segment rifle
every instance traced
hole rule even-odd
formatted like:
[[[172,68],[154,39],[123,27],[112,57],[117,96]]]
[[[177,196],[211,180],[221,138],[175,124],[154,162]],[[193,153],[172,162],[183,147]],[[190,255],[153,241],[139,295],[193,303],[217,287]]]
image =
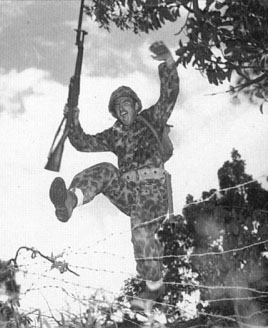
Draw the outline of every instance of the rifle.
[[[68,96],[67,101],[67,105],[69,109],[68,115],[64,116],[58,128],[48,155],[48,161],[45,167],[45,169],[57,172],[59,172],[64,146],[65,141],[68,136],[70,129],[70,125],[72,121],[73,117],[73,109],[78,106],[78,102],[80,90],[80,78],[82,65],[84,45],[84,38],[87,32],[81,29],[82,23],[83,12],[84,4],[84,0],[81,0],[80,12],[79,14],[78,27],[79,28],[75,29],[76,33],[76,43],[78,50],[75,68],[75,73],[70,79]],[[59,139],[57,144],[55,145],[57,139]],[[59,137],[60,132],[62,135]]]

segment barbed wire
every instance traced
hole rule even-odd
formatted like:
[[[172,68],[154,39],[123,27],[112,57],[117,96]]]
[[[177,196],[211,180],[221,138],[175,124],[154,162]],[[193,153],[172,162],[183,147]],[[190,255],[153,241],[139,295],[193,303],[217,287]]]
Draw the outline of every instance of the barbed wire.
[[[118,237],[131,232],[136,229],[144,227],[152,224],[156,222],[161,221],[165,222],[169,220],[167,215],[162,215],[153,219],[139,224],[135,226],[131,229],[127,229],[123,231],[112,233],[88,246],[86,249],[90,249],[108,240],[113,237]],[[264,174],[254,179],[253,179],[244,183],[234,186],[217,190],[213,192],[213,194],[206,198],[205,199],[201,198],[200,200],[191,202],[185,205],[183,208],[190,207],[188,206],[200,204],[206,202],[210,200],[215,196],[219,195],[220,192],[223,192],[231,190],[240,188],[246,185],[256,182],[260,179],[268,177]],[[72,251],[69,246],[68,248],[63,249],[64,254],[70,254]],[[79,254],[88,254],[82,249],[78,249],[75,254],[78,254],[79,250],[83,252]],[[169,213],[169,215],[175,215],[175,213]]]
[[[243,316],[241,315],[227,316],[199,311],[196,311],[198,315],[200,315],[228,321],[237,322],[236,318],[238,317],[243,319],[247,319],[254,316],[258,314],[268,312],[265,310],[263,311],[256,311],[248,315]],[[48,286],[49,285],[37,288],[34,290],[41,290],[44,288],[59,288],[63,290],[69,297],[71,297],[77,301],[82,302],[86,302],[85,305],[88,306],[88,303],[92,303],[94,305],[99,304],[103,304],[108,301],[102,300],[96,300],[98,299],[91,300],[87,298],[78,297],[72,293],[68,292],[65,288],[58,286],[52,286],[54,285]],[[175,305],[164,302],[155,302],[156,304],[161,306],[173,308],[183,313],[187,314],[191,314],[191,312],[184,308],[182,308],[178,305]],[[228,299],[229,301],[250,300],[257,299],[252,297],[246,298],[237,298],[233,297],[233,298]],[[246,327],[255,328],[263,328],[267,326],[260,326],[262,325],[255,326],[251,324],[243,323]],[[109,293],[116,297],[120,296],[120,293],[113,292],[103,289],[101,289],[104,292]],[[130,311],[129,307],[124,306],[124,304],[117,302],[119,304],[124,307],[120,309],[123,313],[125,310]],[[91,286],[85,286],[98,292],[99,289]],[[144,300],[136,296],[131,296],[130,298],[140,300]],[[135,314],[140,313],[140,311],[133,311]],[[100,311],[105,312],[102,307]],[[206,300],[209,301],[216,301],[218,300]],[[219,299],[218,301],[224,300],[225,299]]]
[[[69,281],[63,280],[65,279],[60,279],[42,274],[40,274],[33,272],[31,273],[26,270],[25,274],[31,274],[35,275],[39,277],[47,278],[63,283],[70,284],[77,287],[81,288],[81,287],[98,291],[99,289],[92,286],[81,286],[81,284],[73,283]],[[70,297],[72,297],[80,301],[84,300],[88,303],[90,301],[88,297],[83,299],[76,296],[68,291],[62,286],[56,285],[48,285],[36,288],[32,288],[24,293],[31,292],[35,290],[41,290],[49,288],[57,288],[61,290],[66,293]],[[208,286],[194,285],[194,287],[203,288],[225,288],[223,289],[229,288],[242,289],[255,292],[259,292],[258,290],[245,288],[244,286]],[[265,296],[256,297],[243,297],[245,298],[238,297],[234,297],[227,299],[226,298],[214,300],[207,300],[207,302],[211,301],[214,302],[226,300],[239,301],[244,300],[248,300],[259,299]],[[219,319],[233,321],[237,321],[232,317],[218,315],[201,312],[199,312],[200,315],[207,316]],[[165,306],[171,307],[187,314],[187,310],[180,308],[180,307],[163,302],[157,302],[157,304]],[[264,313],[264,311],[256,311],[255,313],[251,313],[250,318],[257,314]],[[97,302],[98,303],[103,304],[103,300],[99,301],[95,299],[92,301],[95,306]],[[110,293],[115,296],[120,294],[113,292],[102,289],[100,289],[106,292]],[[238,317],[246,319],[250,316],[240,316]],[[131,298],[138,299],[142,299],[138,297],[134,296]],[[191,285],[189,284],[180,284],[176,283],[176,285]],[[245,326],[254,327],[251,325],[245,324]],[[102,306],[101,311],[105,313],[105,309],[104,311]],[[173,282],[166,284],[174,284]],[[114,317],[117,315],[113,313]],[[106,312],[109,314],[111,312]]]
[[[70,297],[74,300],[80,302],[86,306],[90,304],[95,305],[100,304],[101,308],[101,311],[105,313],[112,314],[109,312],[104,310],[102,304],[103,306],[104,301],[102,300],[96,300],[98,299],[91,300],[87,298],[84,298],[78,297],[72,293],[67,292],[63,287],[63,291]],[[197,311],[200,315],[230,320],[235,322],[236,320],[231,316],[222,316],[215,314],[209,314],[199,311]],[[155,302],[159,305],[165,306],[172,307],[177,311],[179,310],[181,312],[186,314],[190,314],[190,312],[183,308],[163,302]],[[129,313],[131,309],[120,302],[116,302],[121,306],[120,311],[124,314]],[[141,298],[134,296],[131,298],[135,299],[142,300]],[[140,314],[142,312],[138,311],[131,311],[136,314]],[[134,321],[126,319],[126,321],[134,322],[137,323]],[[110,291],[104,290],[106,292],[111,293]],[[46,286],[52,288],[55,286]],[[245,326],[252,327],[254,326],[249,325]],[[116,316],[115,312],[111,313]],[[262,311],[257,311],[256,314],[260,312]],[[253,312],[252,317],[254,314]],[[114,291],[113,294],[115,294]],[[145,315],[144,312],[143,315]],[[243,318],[243,316],[240,317]],[[247,318],[247,316],[244,317]],[[261,327],[260,325],[259,328]]]
[[[146,222],[140,224],[133,227],[131,230],[127,229],[123,231],[115,233],[111,233],[103,238],[97,241],[85,248],[80,248],[74,252],[70,247],[65,248],[62,252],[66,255],[73,253],[76,255],[81,254],[87,255],[89,250],[90,250],[95,246],[99,245],[107,241],[113,237],[118,237],[131,232],[135,229],[143,227],[159,221],[167,220],[165,215],[163,215]],[[254,247],[258,245],[264,244],[268,241],[266,240],[260,241],[253,244],[233,249],[217,252],[211,252],[194,254],[174,255],[167,255],[159,257],[135,258],[135,260],[149,260],[173,258],[197,257],[228,254],[229,253],[237,252]],[[266,177],[266,175],[262,175],[257,178],[235,186],[216,190],[213,194],[206,198],[186,204],[184,208],[193,205],[199,204],[208,201],[216,195],[219,195],[220,192],[223,192],[237,188],[240,188],[246,185],[256,182],[260,179]],[[122,259],[126,259],[125,257],[112,253],[107,252],[103,252],[103,254],[120,257]],[[97,251],[92,252],[97,254]],[[169,214],[174,214],[173,212]]]
[[[171,258],[179,258],[177,259],[188,257],[188,258],[197,257],[213,256],[220,255],[224,255],[230,253],[237,253],[248,249],[268,243],[268,239],[267,239],[247,245],[244,246],[239,248],[234,248],[227,250],[210,252],[198,253],[194,253],[175,255],[166,255],[155,257],[135,257],[135,260],[161,260]],[[122,259],[127,260],[128,258],[115,253],[111,253],[106,251],[105,252],[99,251],[94,251],[91,253],[97,254],[108,255],[113,257],[117,257]],[[76,266],[72,266],[70,267],[74,267]]]
[[[130,229],[125,229],[127,230],[119,231],[121,232],[112,233],[88,246],[84,249],[85,248],[81,248],[77,249],[76,253],[74,254],[87,254],[87,252],[85,252],[85,249],[90,249],[104,242],[105,242],[111,238],[114,237],[122,236],[123,235],[130,232]],[[72,251],[71,247],[68,247],[63,249],[62,253],[69,255]],[[81,253],[78,252],[80,251]]]
[[[257,246],[266,244],[268,241],[268,239],[264,239],[266,240],[259,241],[239,248],[235,248],[227,250],[219,251],[215,252],[195,253],[190,254],[170,255],[165,255],[157,257],[144,257],[140,258],[136,257],[135,260],[157,260],[169,258],[201,257],[208,256],[223,255],[225,254],[238,252],[246,250]],[[89,253],[85,250],[88,250],[93,246],[91,245],[87,247],[83,249],[83,248],[78,249],[77,251],[71,250],[68,252],[63,251],[62,253],[67,254],[73,253],[76,255],[80,254],[84,254],[86,255]],[[118,254],[105,251],[106,252],[94,251],[91,253],[98,254],[109,255],[114,257],[118,257],[122,259],[128,259],[124,256],[122,256]],[[115,236],[120,234],[121,235],[125,232],[129,232],[129,230],[126,230],[126,231],[115,234],[111,234],[95,243],[95,244],[99,244],[100,242],[108,240],[109,237]]]
[[[267,176],[268,175],[264,174],[254,179],[231,187],[224,188],[217,190],[216,190],[208,197],[204,199],[202,198],[199,200],[191,202],[185,205],[183,208],[186,208],[192,205],[201,204],[199,203],[207,202],[213,198],[214,196],[218,196],[219,194],[219,193],[235,189],[238,189],[252,183],[257,182],[258,182],[258,180],[265,178],[267,178]]]
[[[231,286],[226,285],[220,286],[209,286],[200,284],[177,282],[164,282],[165,285],[168,285],[184,287],[192,287],[196,289],[222,290],[226,290],[245,291],[255,293],[257,294],[268,295],[268,292],[244,286],[235,286],[237,285]],[[61,279],[34,272],[25,272],[25,273],[36,276],[49,279],[53,281],[59,282],[70,285],[76,287],[87,289],[99,290],[99,288],[94,287],[90,285],[86,285],[84,286],[78,283],[73,282],[65,280],[66,279]],[[147,280],[141,278],[137,278],[135,279],[142,282],[146,282]],[[112,294],[113,295],[118,295],[118,293],[106,290],[106,292],[108,292]],[[28,289],[23,293],[25,294],[34,289]],[[44,286],[41,288],[49,288],[52,286]],[[101,271],[103,270],[96,269],[96,271],[102,272]]]
[[[236,290],[241,290],[260,294],[260,296],[250,297],[235,297],[214,299],[206,300],[208,302],[235,301],[243,301],[245,300],[250,301],[264,298],[268,298],[267,297],[268,292],[260,291],[256,289],[248,288],[244,286],[207,286],[195,284],[187,283],[165,282],[166,285],[172,285],[185,287],[188,286],[199,289],[221,289],[226,290],[231,289]],[[92,289],[90,290],[97,291],[101,289],[89,285],[83,286],[79,283],[75,283],[68,281],[64,279],[60,279],[42,274],[36,273],[34,272],[24,271],[25,274],[31,274],[36,276],[40,278],[46,278],[62,283],[70,285],[81,288]],[[123,271],[111,270],[87,267],[88,266],[76,266],[70,264],[69,267],[71,267],[82,270],[88,270],[98,272],[112,273],[114,274],[119,273],[127,274],[131,276],[134,274]],[[25,293],[31,292],[35,290],[41,290],[51,288],[56,288],[62,291],[70,297],[78,299],[74,294],[70,293],[67,289],[62,286],[54,285],[44,285],[44,286],[35,288],[34,289],[32,285]],[[231,321],[236,322],[238,318],[235,318],[212,314],[200,312],[197,314],[201,315],[211,317],[215,319]],[[165,307],[172,307],[176,310],[187,313],[187,310],[179,308],[168,303],[164,302],[156,302],[156,304],[161,305]],[[267,240],[259,242],[237,249],[230,250],[227,252],[234,251],[241,251],[247,248],[256,246],[263,243],[267,243]],[[196,254],[192,254],[193,256],[212,255],[218,255],[223,252],[212,252],[210,253]],[[105,290],[102,288],[101,290],[114,296],[115,297],[120,295],[117,293]],[[98,303],[103,304],[104,301],[93,300],[93,305]],[[84,299],[80,298],[79,297],[79,301],[85,300],[83,301],[89,302],[89,298],[85,297]],[[259,311],[250,315],[251,317],[258,314],[263,313],[263,311]],[[249,316],[240,316],[240,318],[248,319]],[[245,327],[254,327],[251,325],[245,324]],[[134,299],[140,299],[139,297],[133,296]],[[101,310],[104,314],[105,312],[101,306]],[[132,322],[136,324],[136,321],[128,320]],[[142,281],[147,281],[142,279],[138,279]],[[114,317],[117,315],[113,313]],[[124,318],[125,321],[129,319]],[[105,253],[109,254],[108,252]]]
[[[167,285],[189,286],[196,288],[215,289],[240,289],[249,291],[257,293],[261,293],[268,294],[268,292],[262,292],[258,290],[250,288],[246,288],[243,286],[208,286],[192,284],[186,283],[166,282]],[[263,241],[259,242],[246,246],[240,248],[236,248],[231,250],[219,252],[213,252],[193,254],[187,256],[197,256],[220,255],[225,253],[242,251],[248,248],[254,247],[268,242],[268,239]],[[69,264],[66,262],[64,262],[67,268],[72,267],[78,269],[84,269],[97,272],[101,272],[117,274],[120,273],[132,276],[134,275],[129,272],[114,270],[102,269],[83,266],[77,266]],[[151,260],[161,259],[169,257],[184,257],[188,255],[179,255],[177,256],[173,255],[168,256],[164,256],[155,258],[156,257],[149,257],[145,259]],[[55,278],[42,275],[22,270],[22,272],[39,276],[40,277],[44,277],[49,278],[53,280],[58,280]],[[51,258],[43,255],[42,257],[51,262]],[[39,251],[35,250],[35,254],[43,254]],[[57,267],[54,262],[51,268],[52,269]],[[61,278],[61,282],[69,283],[69,282]],[[26,247],[22,247],[28,251],[32,249]],[[146,281],[145,279],[137,278],[137,279],[142,281]],[[19,253],[17,251],[16,262]],[[59,258],[59,255],[54,257],[55,258]],[[74,272],[73,270],[69,269],[70,272]],[[31,258],[35,258],[35,256],[31,256]],[[75,283],[75,286],[79,287],[79,283],[77,286]],[[59,261],[61,266],[62,261]],[[137,260],[142,258],[136,258]],[[59,271],[62,273],[65,271]],[[63,253],[59,254],[62,256]],[[76,273],[77,277],[79,275]]]
[[[191,202],[185,205],[184,205],[183,209],[184,209],[192,205],[195,205],[207,202],[211,200],[214,196],[219,196],[220,193],[235,189],[238,189],[252,183],[256,182],[260,179],[268,177],[264,174],[255,179],[242,183],[238,185],[226,188],[218,189],[220,190],[215,190],[210,196],[206,198],[202,198],[196,201]],[[144,222],[133,227],[132,230],[138,229],[156,222],[160,221],[166,218],[167,221],[168,221],[168,217],[167,219],[166,216],[167,215],[164,215],[160,216],[151,220]],[[175,215],[175,213],[168,213],[171,215]]]
[[[33,247],[29,247],[23,246],[18,249],[14,258],[8,262],[14,263],[19,271],[26,275],[33,275],[37,277],[39,283],[34,282],[20,295],[25,295],[31,292],[41,290],[53,288],[60,290],[70,297],[76,300],[90,302],[89,297],[82,298],[74,295],[66,286],[70,286],[81,289],[91,290],[93,293],[100,290],[113,296],[113,305],[120,305],[122,311],[123,304],[115,300],[117,296],[122,296],[122,292],[118,293],[89,285],[83,285],[80,283],[72,282],[65,279],[61,279],[40,273],[28,271],[32,268],[33,262],[30,264],[21,264],[19,266],[17,262],[22,250],[31,251],[31,260],[36,259],[38,254],[43,263],[48,261],[52,263],[51,267],[43,272],[48,272],[55,268],[62,273],[68,271],[78,276],[80,275],[71,269],[80,270],[86,270],[94,272],[101,272],[107,274],[123,274],[142,282],[146,282],[145,279],[135,277],[135,274],[121,270],[113,270],[90,267],[85,265],[81,266],[69,264],[67,260],[62,258],[72,254],[83,254],[87,255],[90,253],[106,255],[116,257],[126,260],[129,259],[124,256],[106,251],[101,252],[93,249],[95,247],[107,241],[113,237],[116,237],[131,233],[134,230],[159,221],[165,221],[166,216],[160,216],[149,221],[139,224],[130,229],[110,234],[86,247],[75,250],[69,246],[64,249],[60,254],[48,256]],[[191,287],[195,290],[219,290],[240,292],[242,291],[248,294],[244,297],[228,297],[213,299],[207,299],[206,302],[211,303],[227,301],[238,302],[260,300],[267,298],[268,292],[245,286],[234,285],[228,286],[229,285],[212,286],[189,282],[181,282],[169,281],[163,283],[168,286]],[[268,239],[264,239],[241,247],[215,252],[193,253],[174,255],[167,255],[156,257],[135,258],[136,261],[141,260],[160,260],[170,258],[187,258],[224,255],[230,253],[238,253],[268,243]],[[249,184],[256,182],[266,175],[263,175],[257,178],[235,186],[214,191],[209,197],[188,203],[184,208],[190,206],[210,201],[214,196],[221,197],[220,193],[225,192],[229,190],[241,188]],[[238,317],[248,320],[254,316],[266,312],[264,311],[256,311],[246,316],[240,316],[236,315],[231,317],[196,311],[197,314],[221,320],[237,321]],[[173,308],[176,311],[187,313],[188,311],[177,306],[164,302],[154,302],[165,307]],[[52,285],[42,285],[42,278],[51,280],[57,284]],[[92,304],[103,304],[103,300],[99,301],[94,299]],[[252,327],[254,326],[243,323],[244,326]],[[136,296],[130,298],[143,300]],[[266,214],[268,211],[262,210]],[[254,296],[249,296],[251,292]]]
[[[64,261],[59,261],[58,259],[62,257],[62,254],[55,255],[51,254],[51,256],[49,256],[45,255],[35,248],[33,247],[21,246],[17,251],[15,257],[9,260],[8,263],[10,264],[13,262],[16,268],[17,265],[17,261],[19,254],[22,251],[20,250],[25,250],[31,252],[31,258],[34,259],[38,255],[50,262],[52,263],[51,269],[52,268],[56,268],[62,273],[64,273],[66,271],[68,271],[74,274],[74,275],[78,275],[77,273],[69,269],[68,265],[69,264]]]
[[[248,291],[261,294],[268,295],[268,292],[258,290],[253,288],[249,288],[244,286],[229,286],[225,285],[221,286],[209,286],[198,284],[187,283],[169,282],[165,282],[164,280],[163,284],[168,285],[172,285],[184,287],[189,286],[196,288],[209,289],[224,289],[229,290],[227,289],[241,290]],[[135,279],[142,282],[147,282],[147,280],[141,278],[135,277],[136,276],[132,273],[124,271],[111,270],[105,269],[94,268],[82,266],[81,267],[77,266],[72,266],[78,269],[83,269],[91,271],[108,273],[117,274],[119,273],[126,274]],[[266,296],[261,296],[264,297],[268,297]]]

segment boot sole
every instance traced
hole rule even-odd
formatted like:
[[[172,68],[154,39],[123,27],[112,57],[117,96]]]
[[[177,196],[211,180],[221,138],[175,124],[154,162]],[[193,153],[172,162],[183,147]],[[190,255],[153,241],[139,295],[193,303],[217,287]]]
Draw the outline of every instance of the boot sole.
[[[58,177],[53,180],[53,181],[51,185],[49,194],[51,202],[53,203],[56,209],[55,213],[56,213],[57,218],[62,222],[67,222],[69,218],[69,216],[68,211],[66,207],[65,202],[67,198],[67,189],[65,183],[63,179],[59,177]]]
[[[151,313],[155,302],[152,300],[133,300],[131,301],[131,305],[130,307],[132,311],[141,311],[147,314]]]
[[[163,285],[158,291],[152,292],[147,292],[149,291],[141,293],[138,297],[134,297],[131,301],[131,309],[137,311],[142,310],[146,313],[147,312],[151,312],[154,305],[163,295],[165,292],[165,286]]]

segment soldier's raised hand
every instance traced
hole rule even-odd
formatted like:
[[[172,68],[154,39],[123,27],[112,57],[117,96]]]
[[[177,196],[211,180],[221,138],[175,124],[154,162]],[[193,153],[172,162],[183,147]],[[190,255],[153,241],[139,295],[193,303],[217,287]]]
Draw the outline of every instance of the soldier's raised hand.
[[[152,58],[159,61],[166,61],[168,65],[174,62],[174,60],[170,51],[168,47],[161,41],[157,41],[152,44],[149,49],[151,49],[149,50],[155,54],[156,55],[152,55]]]

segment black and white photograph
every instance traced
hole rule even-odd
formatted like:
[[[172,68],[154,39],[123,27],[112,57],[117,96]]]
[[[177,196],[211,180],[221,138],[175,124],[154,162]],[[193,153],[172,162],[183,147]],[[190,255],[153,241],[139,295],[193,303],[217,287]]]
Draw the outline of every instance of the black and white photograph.
[[[268,0],[0,0],[0,239],[0,328],[189,328],[264,328],[268,326]]]

